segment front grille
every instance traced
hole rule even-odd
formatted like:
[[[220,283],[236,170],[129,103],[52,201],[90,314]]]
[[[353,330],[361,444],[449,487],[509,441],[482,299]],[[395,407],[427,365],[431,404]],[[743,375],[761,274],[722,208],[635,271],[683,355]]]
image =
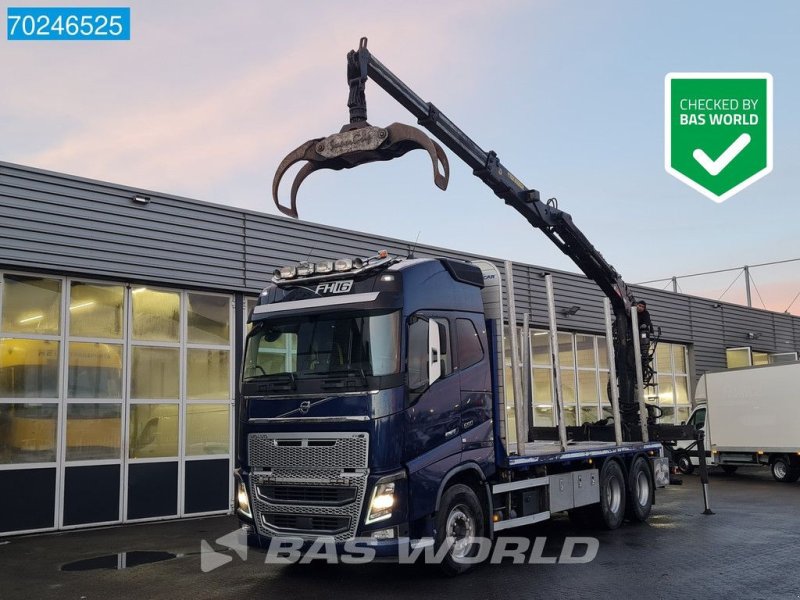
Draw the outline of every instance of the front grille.
[[[275,529],[288,533],[295,533],[335,535],[348,531],[350,527],[350,518],[345,516],[291,514],[272,514],[268,513],[262,515],[262,521]]]
[[[368,449],[368,437],[366,433],[341,434],[316,433],[303,435],[287,434],[250,434],[248,446],[249,454],[249,464],[254,467],[277,468],[302,468],[327,469],[366,468],[367,464],[366,460]]]
[[[356,498],[358,491],[356,487],[291,485],[271,484],[259,485],[256,491],[269,502],[276,503],[292,503],[312,505],[326,505],[339,506],[353,502]]]
[[[332,536],[337,541],[344,541],[354,537],[364,501],[368,471],[368,433],[262,434],[250,434],[248,441],[249,462],[253,469],[250,480],[256,526],[260,534],[267,536],[290,535],[312,539],[320,535]]]

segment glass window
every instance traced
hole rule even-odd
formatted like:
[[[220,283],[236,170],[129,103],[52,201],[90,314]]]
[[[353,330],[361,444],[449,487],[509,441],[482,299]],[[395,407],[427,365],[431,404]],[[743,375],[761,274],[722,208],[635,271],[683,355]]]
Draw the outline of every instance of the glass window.
[[[122,345],[97,343],[70,342],[68,347],[69,351],[68,360],[68,397],[73,398],[109,398],[114,399],[122,397]]]
[[[703,428],[705,424],[706,409],[702,408],[704,409],[699,409],[693,414],[689,424],[693,425],[697,428]]]
[[[66,446],[66,461],[114,459],[120,458],[121,422],[121,405],[105,403],[68,404],[67,415]]]
[[[672,352],[674,368],[676,373],[687,373],[686,356],[686,347],[679,344],[672,344]]]
[[[552,373],[550,368],[533,368],[533,395],[534,403],[538,405],[543,405],[552,406]]]
[[[576,406],[572,405],[572,406],[564,406],[565,424],[567,426],[577,426],[577,410]]]
[[[187,399],[225,399],[230,398],[230,352],[226,350],[196,349],[189,348],[187,352]]]
[[[154,290],[145,287],[133,288],[131,293],[132,303],[132,322],[133,338],[137,340],[174,342],[178,342],[180,338],[180,293]]]
[[[688,382],[688,378],[684,376],[677,375],[675,379],[676,403],[679,405],[689,405]]]
[[[178,453],[179,404],[131,404],[130,409],[129,438],[129,458],[177,457]]]
[[[566,333],[558,333],[559,357],[559,363],[561,367],[574,367],[575,363],[574,364],[573,346],[572,342],[573,338],[572,334]]]
[[[206,295],[204,294],[188,293],[188,314],[187,318],[188,330],[188,342],[201,344],[230,345],[230,297]]]
[[[676,410],[676,417],[677,423],[684,423],[687,419],[689,415],[690,407],[688,406],[678,406]]]
[[[613,423],[613,410],[611,404],[601,404],[601,419],[610,419]]]
[[[59,342],[47,340],[0,338],[0,397],[11,398],[57,398],[59,394]]]
[[[398,311],[386,314],[346,314],[333,313],[295,317],[278,321],[260,321],[247,340],[244,374],[245,378],[257,378],[289,372],[300,378],[332,377],[362,373],[366,376],[381,376],[400,372],[400,316]],[[411,345],[409,351],[409,361],[424,360],[425,381],[427,382],[428,321],[423,319],[421,324],[409,325],[413,343],[424,341],[424,348]],[[449,337],[446,331],[441,341],[445,348]],[[274,358],[275,353],[289,357],[284,360]],[[412,368],[421,367],[415,362]]]
[[[76,337],[84,337],[122,339],[123,334],[123,306],[124,290],[123,286],[118,286],[73,282],[70,287],[69,322],[69,335]]]
[[[657,345],[656,350],[656,371],[664,373],[668,373],[672,371],[671,358],[671,344],[662,342]]]
[[[752,364],[755,366],[766,365],[770,363],[769,357],[768,353],[764,352],[752,351]]]
[[[408,327],[408,370],[409,388],[412,390],[418,390],[428,385],[429,378],[428,373],[428,321],[426,320],[412,317]]]
[[[215,454],[229,454],[230,439],[229,404],[203,404],[187,404],[186,409],[186,455],[191,456]]]
[[[549,332],[546,331],[534,330],[531,335],[532,361],[534,364],[551,365],[551,357],[549,339]]]
[[[580,368],[595,368],[596,366],[594,347],[594,337],[589,335],[575,334],[575,341],[577,361],[577,366]]]
[[[0,326],[0,330],[11,333],[60,334],[61,280],[6,274],[3,278],[2,322]]]
[[[452,360],[452,354],[450,350],[451,345],[450,340],[451,338],[449,324],[448,320],[443,318],[433,318],[432,320],[439,325],[440,350],[441,372],[441,377],[444,378],[451,374],[453,370]]]
[[[600,369],[609,369],[606,336],[597,336],[598,360]]]
[[[479,335],[472,321],[467,319],[460,318],[456,320],[456,327],[458,342],[458,360],[461,369],[465,369],[479,362],[483,359],[484,354]]]
[[[749,347],[744,347],[742,348],[732,348],[726,350],[727,368],[736,368],[748,366],[751,366],[751,353]]]
[[[179,372],[180,352],[178,348],[172,348],[137,346],[133,346],[131,364],[131,399],[179,399]]]
[[[598,390],[597,371],[593,370],[578,370],[578,387],[579,401],[582,406],[591,405],[596,407],[599,401]]]
[[[539,404],[535,404],[534,409],[534,425],[538,427],[551,427],[555,425],[552,406],[549,404],[545,405]]]
[[[9,464],[43,462],[54,462],[56,455],[56,427],[58,411],[58,404],[0,404],[0,464]]]
[[[660,406],[671,405],[674,403],[673,386],[672,376],[658,375],[658,397]]]
[[[562,396],[562,402],[565,404],[573,404],[577,403],[577,398],[575,376],[575,371],[572,369],[562,369],[561,372]]]

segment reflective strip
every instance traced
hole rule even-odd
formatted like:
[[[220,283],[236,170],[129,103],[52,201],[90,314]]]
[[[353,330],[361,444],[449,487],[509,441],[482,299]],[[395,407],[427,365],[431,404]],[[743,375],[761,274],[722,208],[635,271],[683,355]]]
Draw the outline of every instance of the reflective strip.
[[[374,302],[377,298],[380,292],[370,292],[350,295],[318,298],[285,302],[256,306],[253,310],[253,314],[260,314],[291,311],[309,308],[325,307],[368,302]]]

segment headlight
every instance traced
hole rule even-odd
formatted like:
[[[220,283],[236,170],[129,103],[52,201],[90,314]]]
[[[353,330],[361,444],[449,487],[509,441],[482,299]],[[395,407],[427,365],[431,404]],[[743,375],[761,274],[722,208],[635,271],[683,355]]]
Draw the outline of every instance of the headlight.
[[[396,484],[397,480],[405,478],[405,473],[400,473],[383,479],[378,481],[373,491],[366,519],[364,524],[369,524],[390,518],[392,515],[393,508],[399,499],[396,495]]]
[[[252,519],[252,514],[249,501],[249,498],[246,487],[243,481],[238,476],[236,477],[237,487],[237,492],[236,496],[237,504],[236,508],[239,513],[248,518]]]

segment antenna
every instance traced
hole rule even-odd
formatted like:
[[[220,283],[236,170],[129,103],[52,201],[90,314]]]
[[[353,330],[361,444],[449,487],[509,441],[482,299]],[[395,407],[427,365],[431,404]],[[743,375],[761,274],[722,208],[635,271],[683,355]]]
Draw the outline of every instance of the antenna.
[[[418,244],[418,240],[419,240],[421,234],[421,230],[419,230],[413,246],[409,249],[409,252],[407,256],[407,259],[413,259],[414,257],[414,252]]]
[[[315,244],[309,251],[309,252],[305,260],[305,262],[309,262],[310,259],[313,253],[317,248],[317,244]]]

